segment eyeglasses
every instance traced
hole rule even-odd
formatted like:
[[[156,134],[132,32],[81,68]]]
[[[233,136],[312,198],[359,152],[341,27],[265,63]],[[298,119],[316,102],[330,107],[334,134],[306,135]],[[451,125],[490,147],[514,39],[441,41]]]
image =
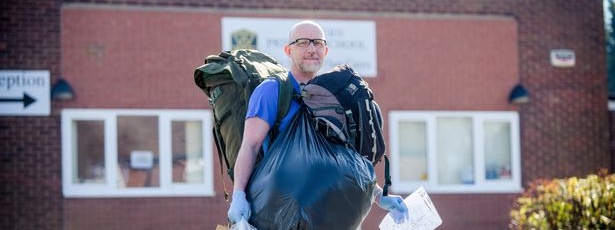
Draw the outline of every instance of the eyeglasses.
[[[313,43],[315,47],[320,48],[322,48],[326,46],[327,44],[326,40],[320,39],[312,39],[304,38],[300,38],[288,44],[291,45],[295,44],[299,47],[303,47],[304,48],[309,46],[311,42],[312,43]]]

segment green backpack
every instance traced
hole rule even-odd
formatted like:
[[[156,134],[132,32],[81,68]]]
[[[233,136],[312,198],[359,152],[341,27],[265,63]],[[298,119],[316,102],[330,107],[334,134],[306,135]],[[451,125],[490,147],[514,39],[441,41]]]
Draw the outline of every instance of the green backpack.
[[[206,95],[209,99],[210,106],[213,111],[215,123],[213,129],[213,133],[219,157],[221,172],[223,168],[223,160],[230,177],[233,181],[233,170],[239,149],[241,145],[244,129],[245,117],[250,96],[256,87],[264,80],[270,78],[276,78],[280,83],[279,91],[278,108],[276,123],[272,130],[276,131],[282,118],[286,115],[290,106],[293,90],[292,84],[288,79],[287,70],[277,63],[275,59],[268,55],[255,50],[239,49],[241,50],[225,51],[217,55],[210,55],[205,60],[205,64],[198,67],[194,73],[194,79],[196,84]]]

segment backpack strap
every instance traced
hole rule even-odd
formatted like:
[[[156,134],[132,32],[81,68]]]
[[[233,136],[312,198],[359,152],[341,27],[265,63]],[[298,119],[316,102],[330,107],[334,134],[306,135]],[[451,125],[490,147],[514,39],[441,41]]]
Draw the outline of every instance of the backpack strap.
[[[384,179],[385,177],[385,183],[383,187],[383,191],[382,196],[387,196],[389,187],[392,185],[389,167],[389,161],[387,156],[386,154],[382,156],[384,156],[385,170],[385,174]]]
[[[272,137],[277,136],[277,133],[282,120],[286,115],[290,108],[290,104],[293,97],[294,91],[292,83],[288,78],[288,74],[278,74],[274,76],[279,82],[278,101],[278,109],[275,123],[272,129]]]
[[[229,193],[227,192],[223,170],[223,164],[222,160],[223,158],[227,168],[230,169],[230,165],[226,156],[226,154],[224,154],[225,148],[225,144],[223,140],[222,141],[222,136],[220,132],[219,125],[218,126],[213,128],[212,130],[215,142],[218,152],[220,171],[221,179],[223,186],[224,193],[224,197],[226,202],[230,202],[229,195]],[[229,174],[231,177],[233,176]]]

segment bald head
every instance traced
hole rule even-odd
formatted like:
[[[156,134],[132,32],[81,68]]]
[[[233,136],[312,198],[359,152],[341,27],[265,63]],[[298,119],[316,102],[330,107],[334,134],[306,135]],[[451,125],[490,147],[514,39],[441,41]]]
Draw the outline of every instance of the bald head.
[[[297,23],[292,27],[291,27],[289,35],[289,42],[295,41],[296,39],[301,38],[319,38],[325,40],[326,40],[325,34],[323,29],[322,29],[320,25],[313,21],[309,20],[304,20]]]

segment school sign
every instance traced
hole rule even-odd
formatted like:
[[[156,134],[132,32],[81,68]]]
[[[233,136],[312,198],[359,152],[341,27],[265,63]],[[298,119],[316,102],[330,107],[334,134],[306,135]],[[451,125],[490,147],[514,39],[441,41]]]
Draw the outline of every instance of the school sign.
[[[374,21],[360,20],[314,20],[322,26],[326,34],[326,38],[329,49],[329,53],[321,71],[327,71],[340,64],[348,64],[363,77],[377,77],[376,26]],[[283,51],[283,46],[288,44],[288,34],[291,27],[301,19],[244,18],[242,17],[224,17],[222,20],[222,46],[223,50],[241,49],[256,49],[272,56],[282,65],[288,68],[290,65],[290,61]]]

